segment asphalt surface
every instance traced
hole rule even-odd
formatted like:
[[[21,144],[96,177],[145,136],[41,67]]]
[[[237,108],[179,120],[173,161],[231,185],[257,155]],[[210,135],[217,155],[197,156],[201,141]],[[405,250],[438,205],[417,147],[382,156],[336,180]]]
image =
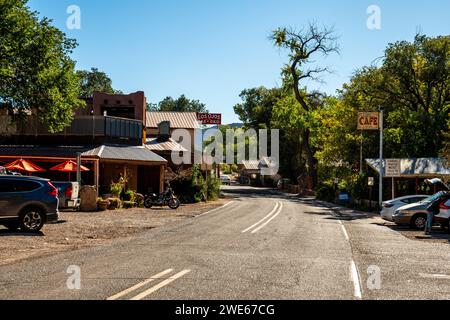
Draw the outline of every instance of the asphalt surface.
[[[226,206],[196,218],[171,226],[154,229],[126,240],[119,240],[109,245],[34,259],[0,267],[0,299],[124,299],[166,299],[170,300],[227,299],[247,300],[274,299],[450,299],[450,252],[448,244],[420,242],[408,239],[396,232],[379,224],[379,220],[357,215],[342,217],[319,202],[309,199],[300,199],[272,191],[245,187],[227,187],[223,190],[232,197]],[[80,289],[72,273],[80,267]]]

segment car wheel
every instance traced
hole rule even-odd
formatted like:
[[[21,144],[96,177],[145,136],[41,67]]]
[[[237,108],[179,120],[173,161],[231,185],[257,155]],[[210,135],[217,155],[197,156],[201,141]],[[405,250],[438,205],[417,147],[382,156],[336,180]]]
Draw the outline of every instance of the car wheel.
[[[414,229],[419,230],[423,230],[426,228],[427,220],[427,216],[423,214],[421,214],[413,217],[411,221],[411,228]]]
[[[21,230],[27,232],[39,232],[42,228],[45,222],[45,217],[41,210],[38,208],[31,207],[33,208],[28,208],[23,211],[20,216],[19,221],[19,225]]]

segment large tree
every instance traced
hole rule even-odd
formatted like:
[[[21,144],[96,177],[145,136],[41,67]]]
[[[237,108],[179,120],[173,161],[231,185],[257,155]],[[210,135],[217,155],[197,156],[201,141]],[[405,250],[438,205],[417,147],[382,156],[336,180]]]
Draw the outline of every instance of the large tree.
[[[181,95],[179,98],[175,99],[171,97],[167,97],[161,101],[158,105],[150,104],[148,105],[148,109],[152,111],[178,112],[192,112],[207,113],[208,111],[205,104],[199,101],[200,100],[188,99],[185,95]]]
[[[450,110],[450,36],[444,36],[431,38],[418,34],[413,42],[402,41],[389,45],[381,62],[380,66],[365,67],[357,72],[349,84],[344,86],[343,95],[344,103],[351,106],[358,111],[377,111],[379,106],[384,106],[386,111],[386,156],[391,157],[433,157],[438,155],[442,147],[443,133],[446,129]]]
[[[47,18],[39,19],[37,12],[31,12],[27,6],[27,0],[0,0],[0,104],[2,108],[6,108],[12,113],[18,115],[31,112],[37,115],[40,122],[46,126],[50,132],[58,132],[71,123],[74,109],[84,105],[83,101],[78,99],[79,89],[78,78],[75,72],[75,63],[69,56],[76,45],[75,41],[66,37],[64,33],[53,26]]]
[[[112,81],[108,75],[104,72],[100,71],[96,68],[91,68],[91,71],[84,70],[76,71],[79,78],[80,84],[80,97],[92,97],[95,91],[105,93],[120,93],[112,88]]]
[[[289,62],[283,69],[284,81],[285,87],[290,88],[294,91],[295,98],[303,110],[307,113],[311,112],[314,108],[314,104],[309,103],[315,100],[317,93],[308,93],[304,86],[304,81],[311,80],[318,80],[321,74],[328,71],[327,67],[322,67],[314,64],[314,59],[318,56],[325,56],[338,51],[336,39],[332,30],[325,28],[321,29],[311,23],[308,27],[299,31],[287,28],[280,28],[274,31],[272,36],[275,46],[289,50]],[[301,138],[301,143],[306,159],[306,168],[310,181],[311,188],[316,188],[318,181],[318,162],[315,155],[315,151],[311,141],[311,132],[310,128],[306,127],[302,129]]]
[[[259,87],[257,88],[247,89],[242,91],[240,95],[242,102],[234,106],[234,112],[238,115],[240,120],[248,127],[256,129],[265,128],[270,128],[272,117],[272,112],[277,101],[283,97],[283,90],[278,88],[268,89],[264,87]]]

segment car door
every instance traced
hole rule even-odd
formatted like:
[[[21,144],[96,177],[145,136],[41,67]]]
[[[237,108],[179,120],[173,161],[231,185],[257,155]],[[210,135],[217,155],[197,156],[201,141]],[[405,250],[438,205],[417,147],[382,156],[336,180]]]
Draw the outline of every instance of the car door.
[[[440,211],[438,216],[441,218],[445,219],[449,219],[450,217],[450,197],[447,197],[447,199],[443,201],[440,205]]]
[[[15,192],[16,188],[16,181],[12,179],[0,179],[0,217],[5,218],[13,217],[17,217],[18,211],[19,206],[18,205],[21,201],[21,195]]]

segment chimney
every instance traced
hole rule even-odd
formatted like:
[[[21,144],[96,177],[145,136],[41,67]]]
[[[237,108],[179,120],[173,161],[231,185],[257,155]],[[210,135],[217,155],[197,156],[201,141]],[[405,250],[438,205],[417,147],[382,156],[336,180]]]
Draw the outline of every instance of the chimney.
[[[158,141],[160,142],[164,142],[169,141],[170,135],[170,121],[165,121],[158,124]]]

